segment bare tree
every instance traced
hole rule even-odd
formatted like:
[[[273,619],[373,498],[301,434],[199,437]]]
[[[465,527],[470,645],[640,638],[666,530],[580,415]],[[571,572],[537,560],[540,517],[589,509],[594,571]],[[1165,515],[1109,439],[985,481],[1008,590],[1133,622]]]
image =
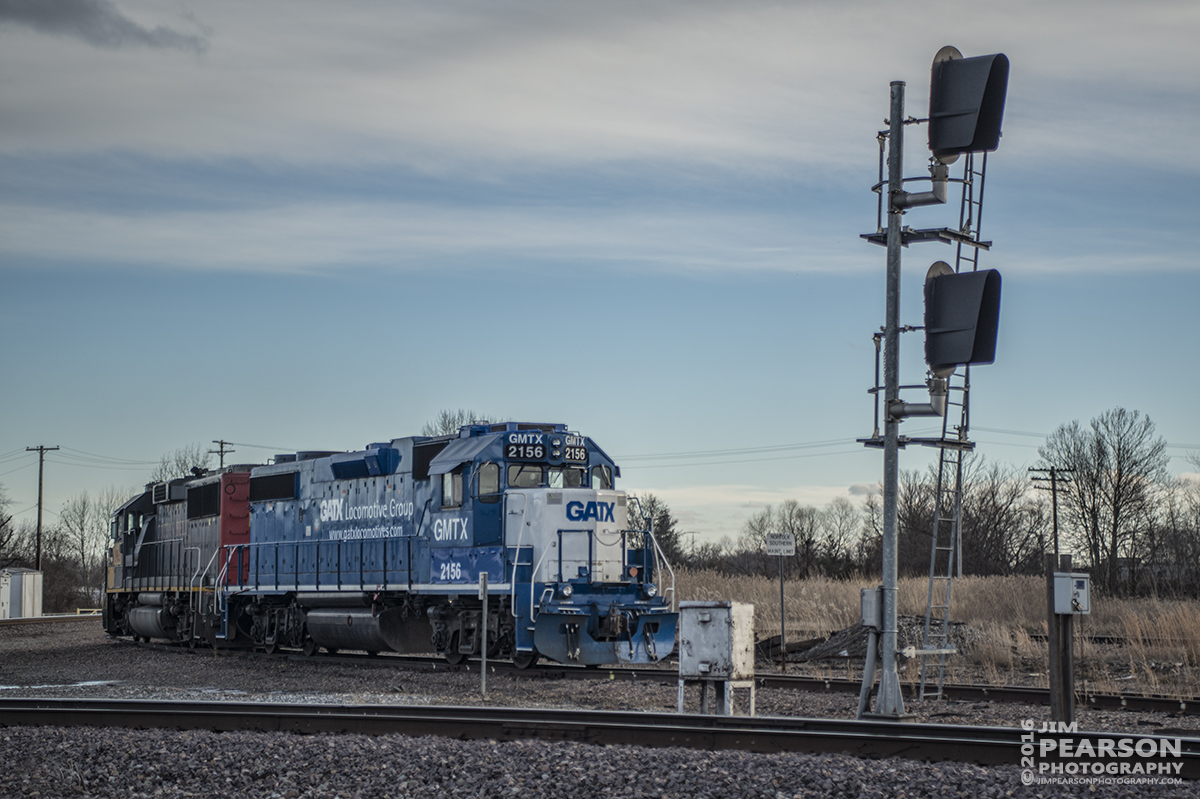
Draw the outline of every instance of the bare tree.
[[[974,457],[964,479],[962,514],[962,538],[964,571],[969,574],[988,575],[1007,575],[1017,573],[1037,573],[1042,569],[1041,557],[1045,540],[1047,517],[1044,507],[1030,491],[1025,474],[1016,467],[986,461],[981,457]]]
[[[936,470],[932,467],[927,471],[901,470],[897,502],[897,535],[898,541],[897,558],[899,571],[903,575],[928,575],[937,488]],[[948,515],[947,509],[942,509],[943,515]]]
[[[104,561],[109,541],[110,520],[114,512],[134,491],[110,487],[94,497],[85,491],[69,499],[64,505],[58,519],[64,540],[63,554],[65,567],[75,574],[80,594],[95,603],[103,593],[105,570]]]
[[[646,493],[639,495],[631,495],[636,501],[636,507],[640,509],[640,518],[635,514],[630,515],[629,524],[651,532],[667,560],[671,563],[682,563],[686,556],[678,527],[678,522],[672,514],[667,504],[651,493]]]
[[[207,470],[211,462],[211,456],[204,444],[194,444],[173,451],[162,456],[158,465],[150,475],[149,482],[163,482],[182,477],[191,476],[196,469]]]
[[[821,571],[828,576],[837,577],[845,577],[857,570],[858,566],[855,556],[857,540],[861,533],[863,521],[861,513],[850,500],[844,497],[836,497],[819,515],[819,562]]]
[[[688,556],[687,563],[690,568],[722,571],[726,569],[729,556],[730,542],[726,539],[719,542],[704,542],[695,546]]]
[[[862,518],[861,531],[856,552],[856,559],[860,570],[865,574],[879,575],[881,571],[882,536],[883,530],[881,496],[875,492],[865,496],[862,502],[861,520]]]
[[[1086,429],[1076,421],[1058,427],[1038,451],[1045,464],[1074,471],[1060,494],[1060,504],[1076,543],[1085,550],[1100,587],[1112,591],[1136,583],[1139,556],[1152,529],[1153,508],[1167,479],[1165,441],[1156,437],[1154,423],[1140,412],[1117,408],[1100,414]],[[1123,580],[1122,565],[1128,566]]]
[[[803,506],[794,500],[786,500],[781,503],[775,516],[775,533],[793,536],[796,554],[787,565],[790,572],[801,577],[808,577],[816,565],[819,522],[819,513],[813,506]]]
[[[0,569],[16,565],[25,560],[26,556],[24,541],[21,531],[8,510],[11,504],[3,485],[0,485]]]
[[[734,553],[744,571],[762,574],[774,573],[777,568],[776,557],[766,555],[767,536],[773,534],[790,535],[795,542],[796,556],[785,561],[785,571],[795,576],[806,577],[817,568],[820,549],[820,512],[811,506],[802,505],[794,500],[785,500],[777,508],[769,505],[745,521],[735,547]]]
[[[486,415],[462,408],[454,410],[442,410],[434,420],[425,424],[421,429],[420,434],[425,436],[457,435],[463,425],[488,423],[489,419]]]
[[[767,505],[760,511],[750,516],[743,524],[741,532],[736,543],[737,550],[744,552],[758,552],[765,551],[767,536],[775,531],[775,514],[774,509],[771,505]]]
[[[1136,590],[1148,590],[1154,594],[1177,594],[1195,596],[1200,592],[1200,483],[1180,477],[1168,487],[1158,505],[1152,534],[1148,536],[1143,556],[1143,567],[1140,571],[1140,583],[1132,587]]]

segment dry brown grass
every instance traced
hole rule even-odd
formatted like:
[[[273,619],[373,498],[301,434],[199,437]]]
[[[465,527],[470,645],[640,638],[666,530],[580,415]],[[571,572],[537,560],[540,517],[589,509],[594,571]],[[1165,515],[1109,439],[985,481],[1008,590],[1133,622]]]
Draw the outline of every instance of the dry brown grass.
[[[973,625],[1000,622],[1032,632],[1045,632],[1045,582],[1040,578],[968,577],[955,580],[952,592],[952,618]],[[863,579],[843,581],[817,577],[803,580],[787,580],[784,585],[787,629],[826,635],[854,624],[860,619],[860,589],[877,587],[877,581]],[[763,633],[779,630],[779,582],[775,578],[751,576],[732,577],[715,572],[680,569],[677,573],[677,589],[680,600],[715,600],[728,599],[755,604],[756,629]],[[928,579],[906,578],[898,583],[898,609],[901,614],[924,615],[928,597]]]
[[[1151,598],[1117,599],[1093,596],[1091,615],[1077,618],[1076,669],[1089,689],[1106,693],[1136,689],[1190,696],[1200,694],[1200,602]],[[967,577],[954,580],[951,603],[951,619],[969,624],[980,638],[964,656],[952,658],[951,672],[972,667],[983,672],[989,682],[1046,684],[1047,646],[1031,637],[1046,633],[1046,585],[1044,577]],[[860,589],[875,587],[877,581],[813,579],[785,581],[785,616],[789,640],[826,635],[859,623]],[[760,638],[777,634],[780,628],[779,580],[766,577],[732,577],[708,571],[677,571],[677,596],[682,600],[733,600],[755,604],[755,630]],[[900,614],[924,616],[928,595],[928,579],[910,577],[899,582],[898,607]],[[1125,647],[1095,644],[1091,636],[1117,636],[1129,639]]]

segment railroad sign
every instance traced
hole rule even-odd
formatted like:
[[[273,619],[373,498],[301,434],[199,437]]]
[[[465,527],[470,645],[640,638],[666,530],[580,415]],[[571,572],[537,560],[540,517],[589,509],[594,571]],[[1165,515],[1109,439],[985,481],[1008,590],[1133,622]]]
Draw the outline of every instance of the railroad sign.
[[[766,537],[766,554],[769,556],[795,556],[795,538],[791,534],[783,533],[768,533]]]

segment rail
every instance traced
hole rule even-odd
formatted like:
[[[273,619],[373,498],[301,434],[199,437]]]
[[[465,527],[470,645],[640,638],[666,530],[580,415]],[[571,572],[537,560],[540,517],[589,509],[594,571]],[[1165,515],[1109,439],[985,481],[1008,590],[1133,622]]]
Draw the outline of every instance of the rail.
[[[1015,766],[1021,763],[1023,730],[1015,728],[800,718],[720,716],[647,712],[436,706],[352,705],[200,702],[21,698],[0,698],[0,725],[33,725],[277,731],[307,734],[326,733],[433,735],[463,739],[576,741],[600,745],[612,744],[716,750],[732,749],[759,752],[843,753],[868,757],[891,757]],[[1151,741],[1157,751],[1171,753],[1163,759],[1180,765],[1178,777],[1200,779],[1200,738],[1138,734],[1139,741]],[[1089,740],[1094,751],[1114,734],[1082,731],[1070,734],[1078,741]]]

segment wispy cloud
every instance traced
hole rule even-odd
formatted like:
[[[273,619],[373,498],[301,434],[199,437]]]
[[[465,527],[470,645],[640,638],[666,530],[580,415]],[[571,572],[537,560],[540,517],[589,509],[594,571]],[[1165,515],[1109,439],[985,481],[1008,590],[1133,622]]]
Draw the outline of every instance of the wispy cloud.
[[[208,48],[207,40],[201,36],[181,33],[171,28],[160,25],[150,28],[138,24],[124,15],[108,0],[0,0],[0,25],[11,24],[25,25],[41,33],[78,38],[96,47],[114,49],[130,46],[176,49],[200,53]]]
[[[857,253],[818,250],[798,236],[787,218],[738,212],[540,207],[441,207],[422,203],[305,203],[258,209],[127,214],[8,206],[0,216],[0,266],[38,259],[48,263],[95,262],[169,268],[271,272],[307,272],[343,266],[373,266],[404,270],[440,267],[512,269],[581,262],[672,271],[785,270],[795,272],[844,271],[872,263]],[[762,248],[764,242],[785,245]]]

